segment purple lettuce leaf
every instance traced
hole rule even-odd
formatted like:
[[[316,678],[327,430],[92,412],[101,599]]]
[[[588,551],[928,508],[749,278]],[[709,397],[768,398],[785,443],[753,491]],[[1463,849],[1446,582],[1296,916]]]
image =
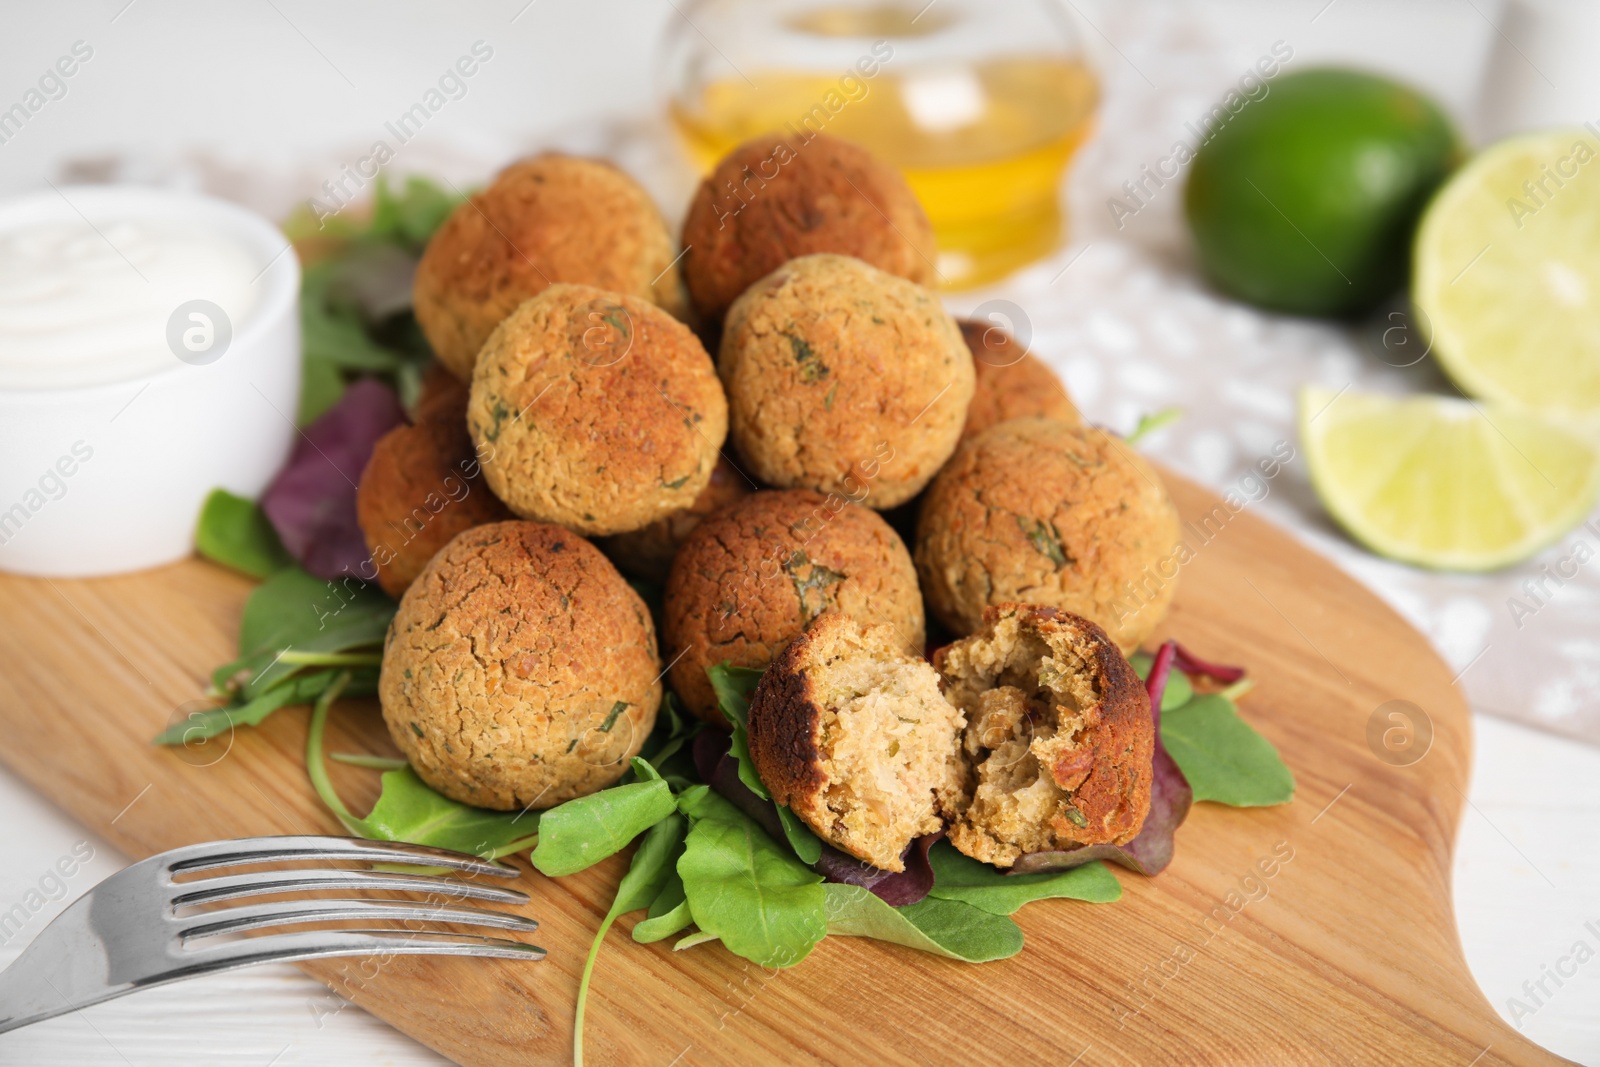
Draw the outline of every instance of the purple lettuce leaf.
[[[310,573],[325,580],[358,574],[369,555],[356,513],[356,487],[377,440],[405,420],[404,411],[394,391],[376,379],[362,378],[351,384],[337,403],[303,430],[287,462],[260,499],[262,508],[286,549]]]
[[[1138,835],[1124,845],[1099,844],[1072,850],[1038,852],[1021,856],[1008,871],[1012,874],[1027,874],[1071,868],[1097,860],[1111,861],[1148,876],[1157,874],[1169,865],[1173,857],[1176,831],[1188,814],[1193,798],[1191,787],[1162,744],[1160,730],[1160,707],[1167,680],[1179,654],[1177,643],[1169,641],[1163,644],[1157,653],[1146,683],[1155,735],[1150,811]]]
[[[1207,676],[1225,684],[1230,684],[1242,678],[1246,673],[1244,668],[1214,664],[1196,657],[1183,646],[1175,642],[1167,642],[1175,648],[1174,665],[1186,674]]]
[[[890,872],[866,863],[824,842],[819,860],[812,867],[828,881],[864,887],[894,908],[915,903],[926,897],[934,882],[933,870],[926,856],[932,845],[944,835],[940,832],[916,839],[907,847],[904,872]],[[693,741],[693,758],[697,770],[703,780],[765,830],[776,842],[787,840],[773,800],[764,800],[749,789],[739,777],[737,761],[729,754],[730,734],[719,730],[702,730]]]

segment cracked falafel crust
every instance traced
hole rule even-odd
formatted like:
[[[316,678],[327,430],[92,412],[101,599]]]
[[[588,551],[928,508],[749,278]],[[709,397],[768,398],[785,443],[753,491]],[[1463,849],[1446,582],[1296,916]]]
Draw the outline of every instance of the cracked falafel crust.
[[[457,536],[434,557],[402,598],[385,644],[378,691],[388,732],[419,776],[436,791],[463,803],[500,810],[542,809],[598,790],[621,777],[651,731],[663,693],[654,628],[644,602],[596,548],[570,531],[546,524],[510,521],[476,527]]]
[[[848,613],[863,625],[891,625],[905,653],[920,654],[925,636],[923,606],[910,556],[898,535],[878,514],[838,496],[804,490],[771,490],[756,493],[702,521],[684,543],[672,565],[664,592],[663,627],[673,689],[696,716],[725,727],[705,669],[722,662],[762,670],[815,617],[832,608]]]
[[[791,259],[823,251],[853,256],[897,276],[925,285],[934,284],[937,249],[931,224],[901,174],[857,145],[821,133],[800,144],[775,132],[755,138],[729,151],[699,186],[683,224],[684,278],[697,311],[708,319],[719,319],[747,287]]]
[[[973,359],[955,324],[931,291],[850,257],[822,253],[792,260],[755,284],[728,311],[717,364],[728,394],[731,438],[758,478],[774,486],[836,492],[877,509],[889,508],[911,499],[929,482],[957,447],[974,387]]]
[[[483,348],[472,378],[467,421],[491,489],[517,516],[558,524],[588,535],[608,535],[636,530],[693,504],[709,481],[727,430],[727,404],[710,359],[692,331],[656,306],[640,299],[585,286],[554,285],[527,301],[498,326]]]
[[[749,746],[756,770],[778,803],[786,805],[820,837],[844,851],[883,870],[904,871],[904,853],[915,838],[942,829],[941,799],[959,796],[965,775],[959,747],[964,716],[941,695],[938,675],[923,658],[905,653],[890,626],[862,627],[842,612],[829,612],[819,617],[778,656],[761,680],[749,707]]]
[[[1180,532],[1178,514],[1158,474],[1134,449],[1102,430],[1036,417],[1004,421],[965,443],[935,479],[923,501],[916,537],[916,564],[930,611],[956,634],[968,634],[982,627],[986,607],[1010,601],[1046,605],[1086,617],[1102,627],[1125,652],[1137,647],[1161,621],[1174,594],[1178,571],[1175,552]]]
[[[635,180],[608,162],[546,153],[509,165],[488,187],[457,206],[428,243],[416,271],[412,294],[417,321],[441,363],[461,380],[470,379],[477,354],[496,326],[524,301],[554,283],[583,283],[652,301],[681,319],[688,305],[677,268],[672,238],[654,202]]]
[[[965,789],[947,804],[950,842],[969,857],[1009,868],[1023,854],[1105,843],[1124,844],[1138,834],[1149,810],[1155,735],[1146,691],[1134,670],[1100,627],[1074,614],[1047,607],[1006,604],[987,608],[982,631],[937,651],[933,663],[943,680],[944,695],[966,718],[961,751],[970,768]]]

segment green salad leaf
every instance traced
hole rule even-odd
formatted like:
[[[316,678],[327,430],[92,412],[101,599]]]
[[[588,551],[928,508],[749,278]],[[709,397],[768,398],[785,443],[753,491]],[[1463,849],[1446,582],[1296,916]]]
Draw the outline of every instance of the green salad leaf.
[[[686,894],[682,880],[676,870],[676,859],[674,867],[656,898],[651,903],[646,918],[635,925],[632,932],[633,940],[642,943],[652,943],[677,934],[692,924],[693,920],[689,911]]]
[[[815,864],[820,860],[822,849],[822,842],[786,805],[774,804],[788,843],[800,860],[809,866]]]
[[[725,662],[707,668],[720,709],[732,727],[729,755],[736,760],[740,781],[761,799],[771,801],[770,792],[760,778],[749,752],[748,735],[748,710],[751,697],[764,672],[749,668],[735,667]],[[822,852],[822,843],[787,806],[774,803],[786,840],[796,855],[807,865],[817,864]]]
[[[771,800],[770,793],[759,777],[751,759],[748,744],[748,711],[750,699],[764,672],[724,662],[707,668],[707,674],[712,684],[721,711],[732,727],[732,740],[729,753],[737,762],[740,780],[754,793],[763,800]]]
[[[1067,870],[1025,875],[1007,875],[993,867],[964,855],[946,841],[939,841],[928,853],[936,882],[929,893],[930,897],[961,902],[995,915],[1010,915],[1026,904],[1042,899],[1069,898],[1098,903],[1114,902],[1121,897],[1121,884],[1102,862],[1097,861]]]
[[[381,658],[377,654],[398,605],[372,586],[347,586],[318,579],[295,565],[276,572],[252,592],[245,605],[239,636],[240,658],[213,672],[213,688],[223,694],[239,693],[248,699],[259,695],[283,679],[310,666],[376,666]],[[359,649],[371,650],[363,659],[352,661],[343,655]]]
[[[562,876],[580,871],[621,850],[640,834],[676,811],[676,803],[668,785],[644,760],[636,759],[633,764],[641,780],[609,788],[566,802],[545,812],[539,824],[539,842],[529,857],[534,867],[549,877]]]
[[[669,812],[651,827],[635,852],[629,870],[620,883],[614,900],[595,935],[583,968],[577,1000],[574,1037],[574,1065],[580,1067],[583,1063],[583,1036],[587,997],[594,966],[605,935],[620,915],[649,906],[658,898],[674,873],[674,865],[685,837],[686,819],[676,812]],[[652,784],[665,784],[656,779]]]
[[[824,888],[828,934],[874,938],[964,962],[978,963],[1007,958],[1018,953],[1023,947],[1023,932],[1010,918],[986,911],[963,902],[931,896],[915,904],[894,908],[863,887],[829,882]]]
[[[316,700],[307,734],[306,764],[309,777],[320,798],[351,834],[372,839],[433,846],[494,859],[526,849],[537,839],[540,813],[491,811],[455,802],[430,789],[410,767],[383,773],[381,794],[366,818],[355,817],[334,790],[323,756],[323,738],[331,705],[344,692],[345,671]]]
[[[266,515],[255,502],[220,488],[212,491],[203,504],[196,530],[196,547],[201,556],[255,578],[264,579],[293,562]]]
[[[340,670],[326,669],[294,675],[256,697],[238,700],[226,706],[194,712],[186,719],[173,724],[155,738],[153,743],[164,745],[192,744],[227,732],[237,726],[257,726],[272,713],[283,707],[313,702],[340,675]],[[350,671],[351,678],[344,691],[345,696],[360,696],[376,694],[378,673],[374,667]]]
[[[678,867],[692,919],[704,934],[720,939],[730,951],[761,966],[786,968],[801,961],[826,934],[825,899],[821,876],[803,864],[728,801],[712,792],[708,786],[696,785],[680,794],[679,807],[692,822]]]
[[[1233,806],[1266,806],[1290,802],[1295,791],[1294,777],[1273,746],[1239,716],[1233,702],[1218,694],[1200,695],[1177,709],[1162,713],[1161,740],[1189,783],[1196,801],[1211,801]]]

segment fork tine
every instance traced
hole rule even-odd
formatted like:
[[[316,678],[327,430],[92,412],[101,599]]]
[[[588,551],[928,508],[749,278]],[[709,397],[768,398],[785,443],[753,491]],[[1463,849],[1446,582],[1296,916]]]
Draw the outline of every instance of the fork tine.
[[[175,885],[170,904],[179,907],[249,896],[331,889],[390,890],[439,894],[447,897],[468,898],[505,903],[527,903],[530,897],[520,891],[460,880],[437,877],[328,869],[310,869],[301,871],[267,871],[203,879]]]
[[[320,835],[293,835],[212,842],[178,848],[166,853],[168,870],[179,872],[245,864],[292,860],[349,860],[450,868],[472,874],[500,877],[517,877],[517,869],[463,854],[427,846]]]
[[[411,922],[452,923],[532,932],[540,925],[535,921],[516,914],[469,907],[457,907],[414,901],[388,901],[356,898],[276,902],[234,907],[194,916],[195,924],[182,929],[178,935],[186,941],[216,935],[304,922],[388,919]]]
[[[183,965],[146,983],[152,985],[264,963],[347,956],[445,955],[536,960],[545,959],[546,951],[538,946],[500,938],[482,936],[373,930],[350,930],[277,933],[185,952]]]

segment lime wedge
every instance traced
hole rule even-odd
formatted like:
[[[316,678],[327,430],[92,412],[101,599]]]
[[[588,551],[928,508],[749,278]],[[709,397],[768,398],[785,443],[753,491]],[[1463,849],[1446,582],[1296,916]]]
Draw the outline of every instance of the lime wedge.
[[[1300,427],[1313,485],[1326,508],[1353,537],[1381,555],[1432,568],[1469,571],[1490,570],[1522,560],[1551,543],[1584,519],[1600,496],[1600,448],[1592,431],[1504,406],[1431,396],[1401,398],[1308,388],[1301,393]]]
[[[1439,364],[1466,394],[1526,408],[1554,412],[1600,412],[1600,139],[1584,129],[1537,133],[1501,142],[1478,155],[1449,181],[1426,210],[1414,248],[1413,299]]]

